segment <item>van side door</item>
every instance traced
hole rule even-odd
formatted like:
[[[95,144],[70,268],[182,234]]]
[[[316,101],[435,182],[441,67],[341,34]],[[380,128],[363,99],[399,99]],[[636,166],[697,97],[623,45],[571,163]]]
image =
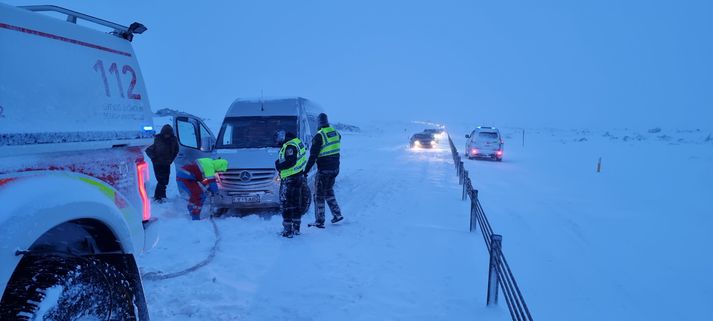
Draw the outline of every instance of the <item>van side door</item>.
[[[195,116],[186,114],[175,115],[173,120],[177,138],[179,143],[179,153],[174,163],[177,169],[194,162],[199,158],[208,157],[212,157],[215,143],[215,137],[210,130],[201,119]]]

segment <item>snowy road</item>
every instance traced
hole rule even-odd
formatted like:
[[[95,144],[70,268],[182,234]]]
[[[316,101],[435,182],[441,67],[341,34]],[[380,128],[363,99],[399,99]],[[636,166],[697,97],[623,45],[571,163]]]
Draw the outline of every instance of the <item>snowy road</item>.
[[[325,231],[303,227],[303,235],[290,240],[278,237],[281,218],[277,215],[267,218],[254,215],[242,218],[229,217],[217,221],[223,237],[215,261],[197,272],[172,280],[144,282],[152,320],[482,320],[505,320],[509,317],[503,307],[489,308],[484,307],[487,270],[487,256],[478,234],[468,234],[468,204],[460,200],[460,190],[446,143],[443,149],[413,152],[407,148],[408,137],[417,127],[407,126],[388,132],[371,130],[361,134],[346,134],[343,143],[342,170],[337,180],[336,193],[346,219],[338,225],[327,224]],[[140,265],[144,271],[174,272],[203,259],[214,241],[209,222],[190,222],[179,200],[153,208],[161,222],[162,241],[154,251],[140,258]],[[311,223],[314,214],[310,211],[303,220]],[[175,185],[168,188],[175,201]]]
[[[495,232],[503,235],[503,247],[536,320],[708,320],[713,313],[713,278],[709,275],[713,268],[713,209],[710,202],[713,192],[713,149],[707,131],[665,129],[660,132],[643,130],[588,131],[584,130],[527,130],[524,149],[522,145],[522,130],[505,130],[505,157],[502,163],[476,160],[464,161]],[[473,129],[461,125],[450,130],[459,151],[463,152],[466,133]],[[598,157],[602,157],[602,172],[595,173]]]

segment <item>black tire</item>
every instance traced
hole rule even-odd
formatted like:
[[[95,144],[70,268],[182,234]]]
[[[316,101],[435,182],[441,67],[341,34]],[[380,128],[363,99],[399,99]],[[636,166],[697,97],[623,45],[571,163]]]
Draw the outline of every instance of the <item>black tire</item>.
[[[308,212],[311,205],[312,199],[311,191],[309,187],[309,184],[306,183],[302,185],[301,197],[302,197],[301,207],[302,206],[300,210],[301,216],[303,216]]]
[[[498,162],[502,162],[502,158],[497,158],[496,156],[496,161]]]
[[[228,212],[229,209],[227,208],[213,208],[212,211],[212,215],[215,217],[220,217],[224,215]]]
[[[44,320],[67,321],[90,317],[100,320],[139,320],[134,307],[134,303],[145,312],[145,303],[142,294],[138,297],[134,295],[136,289],[129,278],[113,265],[97,257],[46,255],[36,256],[27,254],[21,261],[11,279],[0,302],[0,320]],[[52,300],[44,303],[45,299]]]

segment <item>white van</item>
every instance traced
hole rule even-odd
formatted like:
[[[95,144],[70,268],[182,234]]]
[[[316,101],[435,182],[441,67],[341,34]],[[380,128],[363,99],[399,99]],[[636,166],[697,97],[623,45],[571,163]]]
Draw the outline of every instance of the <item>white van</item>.
[[[226,114],[216,140],[200,118],[186,114],[176,115],[174,123],[181,150],[176,161],[176,166],[181,166],[200,157],[218,157],[228,160],[229,168],[226,172],[216,175],[220,192],[213,199],[213,208],[217,213],[232,208],[279,208],[279,176],[274,167],[280,148],[275,142],[275,133],[280,130],[290,131],[296,134],[308,147],[318,128],[318,114],[323,111],[319,106],[303,97],[276,99],[239,99],[233,102]]]
[[[154,133],[149,102],[137,59],[131,44],[134,33],[142,33],[146,28],[136,23],[127,27],[69,10],[52,6],[13,7],[0,3],[0,205],[0,294],[0,320],[73,320],[78,319],[149,320],[140,279],[134,256],[152,246],[156,240],[147,192],[148,165],[143,156],[143,149],[152,142]],[[77,20],[84,20],[88,26],[76,25]],[[108,29],[108,33],[88,27]],[[38,11],[48,11],[53,17]],[[65,20],[53,18],[63,15]]]

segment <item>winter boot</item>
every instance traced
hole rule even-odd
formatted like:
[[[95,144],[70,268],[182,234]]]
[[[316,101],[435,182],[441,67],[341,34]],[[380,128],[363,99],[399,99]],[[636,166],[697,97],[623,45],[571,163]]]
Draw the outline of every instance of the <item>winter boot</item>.
[[[200,215],[196,215],[198,214],[194,215],[191,215],[192,220],[197,221],[201,220],[200,219]]]
[[[301,223],[297,222],[293,223],[293,234],[296,235],[300,235],[300,227]]]
[[[332,222],[333,224],[338,222],[344,219],[345,218],[341,215],[337,216],[336,216],[331,220],[331,224]]]
[[[281,236],[288,238],[292,238],[294,234],[294,231],[291,223],[283,223],[283,227],[284,227],[283,231],[281,232]]]

